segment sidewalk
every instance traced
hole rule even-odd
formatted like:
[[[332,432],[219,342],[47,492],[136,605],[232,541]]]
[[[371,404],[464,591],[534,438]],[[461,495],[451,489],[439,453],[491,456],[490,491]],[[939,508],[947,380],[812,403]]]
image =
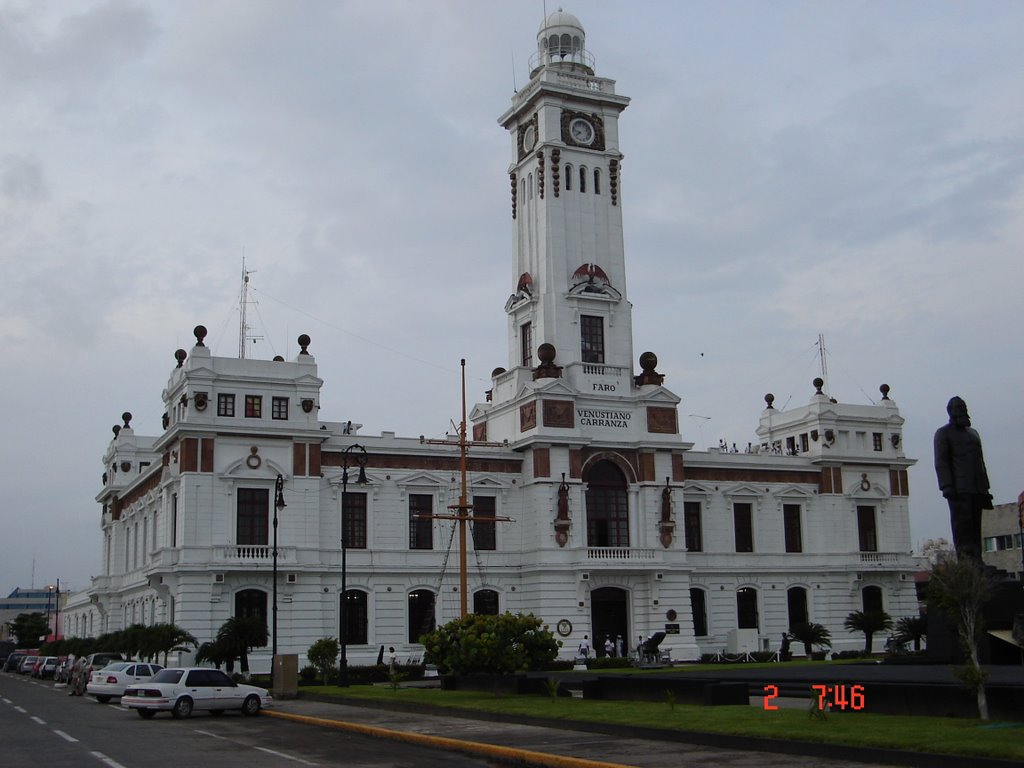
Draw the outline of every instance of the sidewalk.
[[[339,704],[329,699],[303,698],[278,701],[265,715],[317,726],[338,728],[379,738],[400,740],[467,753],[519,765],[565,768],[677,768],[682,765],[727,766],[731,768],[791,768],[797,760],[801,766],[827,766],[831,768],[863,768],[867,766],[913,765],[934,768],[959,768],[966,764],[964,757],[927,756],[890,750],[865,749],[710,734],[691,734],[649,729],[625,729],[597,724],[557,724],[530,722],[520,718],[484,719],[484,714],[440,712],[435,708],[390,705],[386,710],[370,702]],[[972,768],[1010,768],[1015,762],[969,758]]]

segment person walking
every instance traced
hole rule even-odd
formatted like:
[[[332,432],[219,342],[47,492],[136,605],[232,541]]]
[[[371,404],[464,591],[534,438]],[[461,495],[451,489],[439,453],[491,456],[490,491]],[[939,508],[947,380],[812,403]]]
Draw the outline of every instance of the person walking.
[[[585,659],[589,657],[590,647],[589,635],[584,635],[583,639],[580,643],[578,650],[578,655]]]

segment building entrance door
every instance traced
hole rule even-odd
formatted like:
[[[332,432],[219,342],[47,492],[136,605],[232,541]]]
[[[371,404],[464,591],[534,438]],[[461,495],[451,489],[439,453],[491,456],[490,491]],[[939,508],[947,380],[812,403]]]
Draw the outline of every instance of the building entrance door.
[[[606,641],[609,637],[615,647],[615,654],[628,655],[630,646],[629,639],[629,593],[624,589],[613,587],[603,587],[591,591],[593,646],[597,656],[606,656],[605,645]]]

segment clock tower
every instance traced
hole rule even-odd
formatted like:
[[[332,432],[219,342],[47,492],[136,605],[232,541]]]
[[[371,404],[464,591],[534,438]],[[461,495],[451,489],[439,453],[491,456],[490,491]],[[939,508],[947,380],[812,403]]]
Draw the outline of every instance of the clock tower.
[[[495,370],[491,402],[474,410],[475,433],[521,445],[532,436],[667,442],[678,442],[677,397],[662,387],[655,355],[646,353],[640,357],[641,374],[634,374],[631,305],[627,297],[623,234],[619,117],[630,101],[615,92],[615,81],[596,75],[594,56],[587,49],[584,28],[575,16],[560,10],[546,17],[537,35],[537,50],[530,58],[530,81],[512,98],[512,105],[498,120],[511,136],[513,159],[509,168],[513,237],[515,292],[507,299],[509,368]]]

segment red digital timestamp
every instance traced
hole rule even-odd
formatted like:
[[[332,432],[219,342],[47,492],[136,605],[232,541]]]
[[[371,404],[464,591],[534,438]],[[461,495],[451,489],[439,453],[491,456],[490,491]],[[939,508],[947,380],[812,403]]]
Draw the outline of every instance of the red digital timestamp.
[[[860,711],[864,709],[866,702],[864,685],[858,684],[850,685],[844,684],[812,684],[811,689],[817,697],[817,707],[820,711],[836,709],[842,711],[848,710]],[[779,706],[769,702],[780,697],[779,686],[767,683],[764,688],[763,710],[778,710]]]

